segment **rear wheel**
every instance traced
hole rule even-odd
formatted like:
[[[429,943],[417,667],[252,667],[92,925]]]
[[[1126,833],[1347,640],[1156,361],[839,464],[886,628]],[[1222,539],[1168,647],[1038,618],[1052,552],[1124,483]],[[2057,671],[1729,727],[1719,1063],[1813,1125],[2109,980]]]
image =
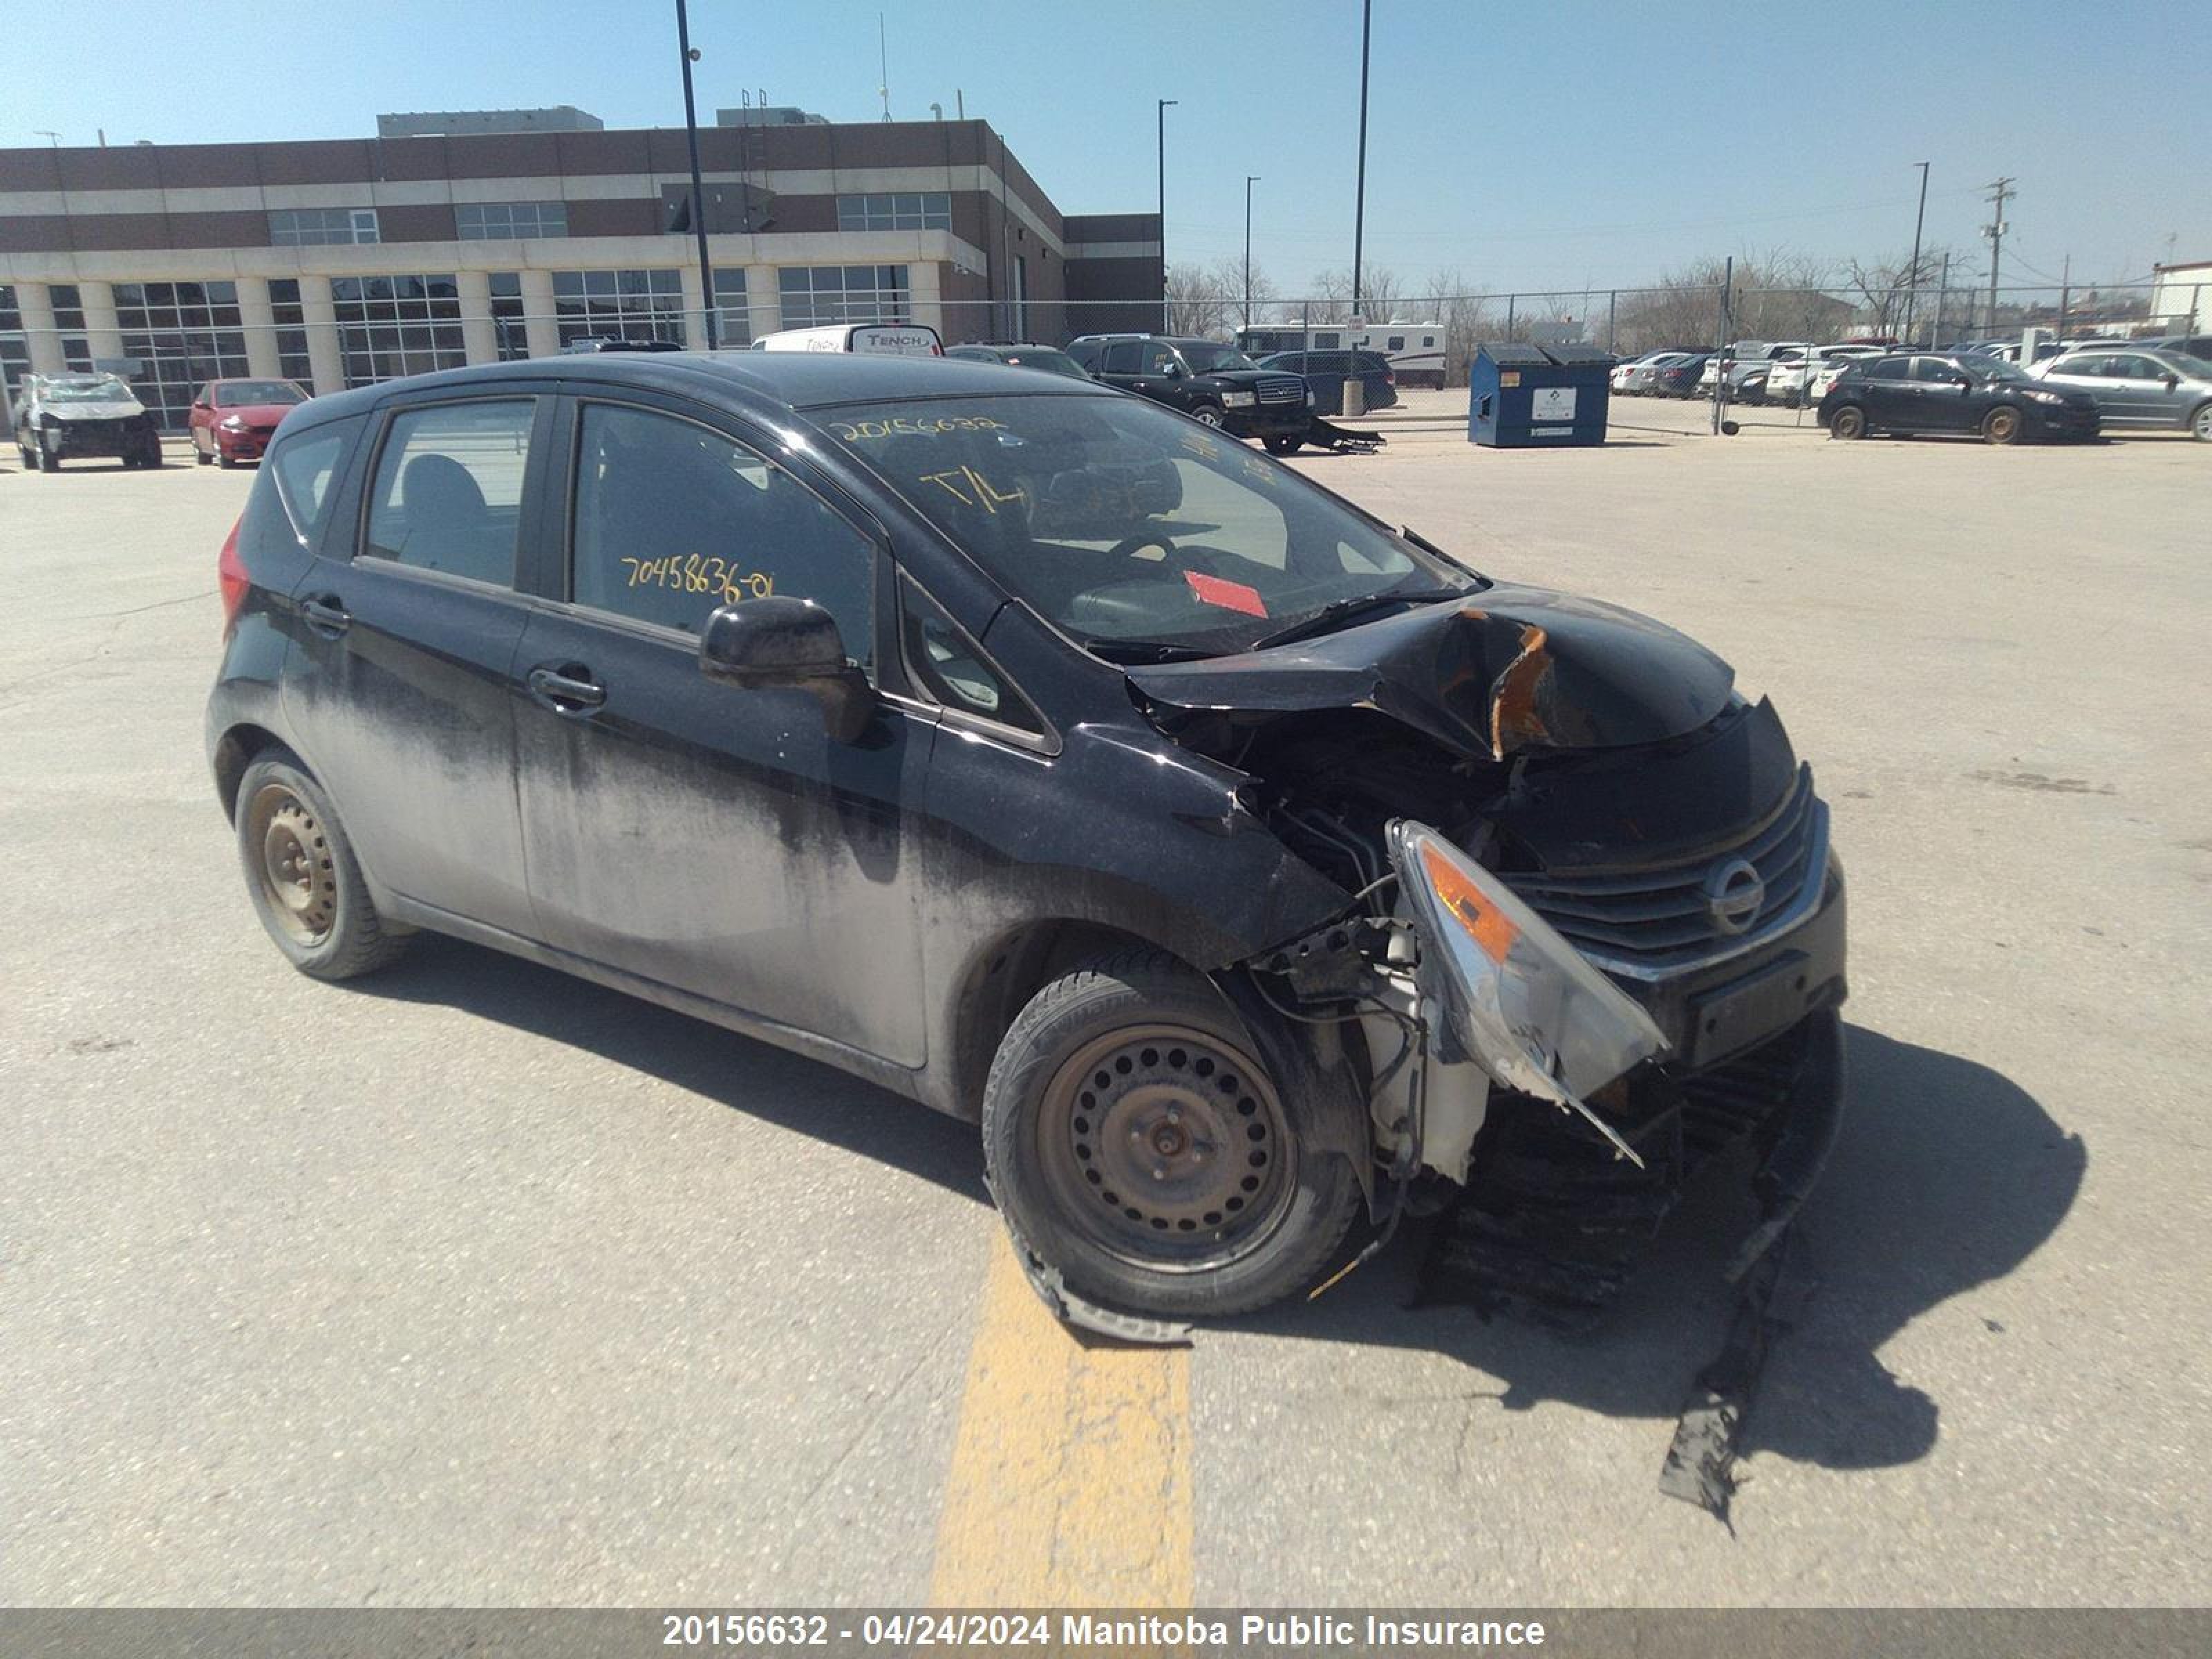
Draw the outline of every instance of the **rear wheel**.
[[[2022,429],[2022,419],[2019,410],[2012,407],[2002,405],[1989,411],[1981,423],[1981,435],[1986,442],[1995,445],[2008,445],[2017,441]]]
[[[1864,411],[1856,406],[1848,404],[1838,409],[1831,417],[1829,428],[1832,438],[1855,440],[1865,437],[1868,428]]]
[[[255,759],[240,781],[234,822],[242,865],[256,913],[279,950],[303,973],[324,980],[343,980],[386,966],[403,951],[406,937],[380,919],[349,842],[328,797],[287,750],[271,748]]]
[[[213,459],[212,455],[199,447],[197,437],[193,441],[193,458],[195,465],[204,465],[210,464]]]
[[[1265,447],[1271,453],[1279,456],[1286,456],[1297,453],[1304,442],[1303,434],[1270,434],[1264,439]]]
[[[1018,1017],[994,1059],[983,1103],[983,1132],[990,1185],[1017,1243],[1059,1273],[1078,1295],[1121,1310],[1174,1316],[1238,1314],[1308,1286],[1344,1239],[1360,1194],[1356,1174],[1343,1157],[1316,1152],[1323,1112],[1358,1110],[1352,1100],[1287,1097],[1258,1059],[1243,1021],[1203,975],[1158,951],[1136,950],[1096,960],[1045,985]]]

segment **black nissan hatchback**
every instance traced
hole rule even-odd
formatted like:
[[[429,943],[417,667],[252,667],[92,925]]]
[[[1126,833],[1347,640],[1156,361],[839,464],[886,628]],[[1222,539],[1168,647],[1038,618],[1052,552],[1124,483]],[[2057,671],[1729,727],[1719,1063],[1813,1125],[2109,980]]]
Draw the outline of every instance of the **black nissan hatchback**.
[[[1062,1315],[1097,1323],[1243,1310],[1306,1286],[1340,1263],[1349,1225],[1476,1192],[1570,1224],[1511,1239],[1485,1270],[1504,1288],[1548,1273],[1546,1237],[1655,1221],[1707,1154],[1753,1139],[1764,1219],[1741,1254],[1755,1257],[1814,1182],[1838,1122],[1845,906],[1824,808],[1771,706],[1735,694],[1728,665],[1684,636],[1626,610],[1480,576],[1212,428],[1103,386],[939,358],[587,356],[458,370],[317,399],[287,416],[219,564],[227,635],[206,726],[216,782],[262,924],[298,969],[331,980],[386,966],[425,928],[547,963],[838,1066],[981,1127],[988,1179],[1030,1276]]]

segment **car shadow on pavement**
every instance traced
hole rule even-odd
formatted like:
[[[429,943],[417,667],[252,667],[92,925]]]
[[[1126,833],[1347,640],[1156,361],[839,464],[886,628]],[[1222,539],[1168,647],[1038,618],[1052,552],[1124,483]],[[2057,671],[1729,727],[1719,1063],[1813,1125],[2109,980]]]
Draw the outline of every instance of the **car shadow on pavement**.
[[[2061,1130],[2033,1097],[2001,1074],[1972,1060],[1848,1027],[1849,1098],[1843,1138],[1798,1223],[1803,1261],[1819,1285],[1800,1325],[1778,1340],[1741,1436],[1741,1447],[1833,1468],[1885,1468],[1923,1457],[1939,1437],[1940,1401],[1884,1364],[1879,1351],[1906,1325],[1929,1315],[1972,1327],[1958,1341],[1986,1344],[1986,1372],[2004,1373],[2008,1334],[1997,1322],[1945,1304],[2014,1270],[2057,1230],[2080,1189],[2087,1160],[2083,1141]],[[1735,1304],[1722,1274],[1729,1249],[1755,1217],[1740,1168],[1720,1164],[1695,1186],[1603,1324],[1589,1334],[1562,1334],[1504,1315],[1487,1322],[1465,1304],[1412,1305],[1426,1237],[1412,1237],[1311,1304],[1285,1305],[1241,1324],[1291,1339],[1427,1348],[1457,1359],[1503,1385],[1482,1389],[1509,1411],[1554,1401],[1613,1415],[1671,1420],[1682,1408],[1696,1376],[1721,1350]]]
[[[625,1068],[663,1079],[760,1121],[821,1139],[902,1170],[980,1204],[989,1205],[978,1129],[850,1074],[718,1026],[505,953],[435,934],[417,935],[404,962],[388,971],[344,982],[343,988],[398,1000],[449,1006],[599,1055]]]

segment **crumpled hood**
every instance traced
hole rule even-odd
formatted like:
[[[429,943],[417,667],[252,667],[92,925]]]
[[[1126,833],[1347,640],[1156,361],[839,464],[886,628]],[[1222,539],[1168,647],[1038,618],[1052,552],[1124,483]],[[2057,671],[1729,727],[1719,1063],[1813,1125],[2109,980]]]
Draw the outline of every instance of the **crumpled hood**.
[[[1728,664],[1680,633],[1634,612],[1598,601],[1518,585],[1500,584],[1477,593],[1269,649],[1197,661],[1130,667],[1127,678],[1153,705],[1182,711],[1287,713],[1341,708],[1371,708],[1460,752],[1503,760],[1515,752],[1535,749],[1601,749],[1649,744],[1696,731],[1728,706],[1734,676]]]
[[[126,418],[144,414],[143,405],[134,398],[57,401],[41,403],[38,407],[39,415],[64,422]]]

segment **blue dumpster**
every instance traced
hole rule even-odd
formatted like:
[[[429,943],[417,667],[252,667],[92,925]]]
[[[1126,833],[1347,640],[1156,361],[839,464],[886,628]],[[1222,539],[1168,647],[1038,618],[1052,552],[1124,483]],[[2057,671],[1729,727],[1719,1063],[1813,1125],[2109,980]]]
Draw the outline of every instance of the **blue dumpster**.
[[[1557,447],[1603,444],[1607,420],[1611,356],[1595,347],[1577,344],[1540,346],[1511,341],[1478,344],[1470,364],[1469,441],[1491,447]]]

